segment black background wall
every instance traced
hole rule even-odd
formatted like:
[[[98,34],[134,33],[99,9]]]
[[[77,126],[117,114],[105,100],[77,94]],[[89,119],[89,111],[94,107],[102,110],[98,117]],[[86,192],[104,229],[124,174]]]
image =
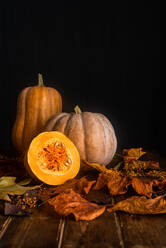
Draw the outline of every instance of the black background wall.
[[[46,3],[38,5],[10,3],[10,6],[4,3],[0,10],[0,65],[1,69],[0,84],[0,114],[1,118],[0,125],[0,149],[6,149],[11,147],[11,130],[15,119],[17,96],[24,87],[37,84],[37,72],[42,73],[46,85],[54,87],[60,92],[63,98],[63,111],[71,112],[77,103],[83,111],[101,112],[109,118],[115,129],[118,140],[118,150],[127,147],[137,147],[141,146],[147,149],[154,149],[165,154],[164,142],[165,132],[165,123],[164,116],[165,102],[163,89],[160,76],[160,8],[158,0],[150,4],[145,1],[110,1],[110,6],[103,2],[90,1],[66,1],[62,0],[52,5]]]

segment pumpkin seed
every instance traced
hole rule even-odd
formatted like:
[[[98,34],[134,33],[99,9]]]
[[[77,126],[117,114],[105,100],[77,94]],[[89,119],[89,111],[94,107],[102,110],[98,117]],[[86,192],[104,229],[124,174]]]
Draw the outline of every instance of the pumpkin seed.
[[[58,146],[59,144],[59,142],[56,142],[55,145]]]

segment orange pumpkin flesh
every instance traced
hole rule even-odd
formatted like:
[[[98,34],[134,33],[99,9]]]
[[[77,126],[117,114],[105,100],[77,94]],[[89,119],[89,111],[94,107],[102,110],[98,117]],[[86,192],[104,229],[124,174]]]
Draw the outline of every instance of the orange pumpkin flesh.
[[[52,185],[56,185],[63,184],[67,180],[71,179],[75,177],[79,171],[80,167],[80,157],[77,149],[70,139],[65,136],[65,135],[61,133],[56,131],[50,132],[43,132],[34,138],[31,143],[27,152],[26,157],[25,166],[32,177],[34,177],[47,184]]]

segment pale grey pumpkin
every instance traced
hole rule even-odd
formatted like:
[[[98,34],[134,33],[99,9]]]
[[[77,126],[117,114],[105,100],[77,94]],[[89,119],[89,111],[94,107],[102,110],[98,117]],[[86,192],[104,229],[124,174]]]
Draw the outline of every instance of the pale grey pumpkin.
[[[117,147],[117,140],[114,129],[111,123],[107,117],[100,113],[82,112],[77,108],[75,107],[76,113],[58,113],[54,115],[47,121],[43,131],[59,131],[65,134],[69,138],[71,139],[76,146],[80,154],[81,159],[86,160],[89,162],[94,162],[107,165],[112,159],[116,151]]]

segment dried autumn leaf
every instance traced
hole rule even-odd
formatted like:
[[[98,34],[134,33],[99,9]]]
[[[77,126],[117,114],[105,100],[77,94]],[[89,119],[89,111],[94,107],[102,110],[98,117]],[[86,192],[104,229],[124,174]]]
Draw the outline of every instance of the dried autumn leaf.
[[[105,166],[94,163],[90,163],[86,162],[89,166],[91,166],[101,172],[98,177],[96,184],[93,189],[99,190],[106,186],[108,188],[110,195],[117,195],[126,193],[130,184],[133,188],[139,195],[144,195],[151,198],[153,191],[153,187],[157,187],[159,190],[164,188],[166,185],[166,172],[160,170],[159,163],[154,161],[144,161],[136,160],[145,152],[142,152],[142,148],[135,149],[131,149],[124,149],[124,154],[129,155],[134,159],[132,160],[127,160],[124,162],[125,166],[124,166],[122,171],[114,169],[115,168],[107,169]]]
[[[110,174],[102,173],[99,174],[96,184],[92,189],[99,190],[105,186],[107,186],[107,187],[109,191],[110,195],[115,195],[124,194],[126,193],[131,182],[129,178],[125,177],[121,172],[115,170],[114,173]]]
[[[107,185],[110,195],[116,195],[125,194],[127,192],[128,188],[128,187],[131,183],[131,181],[128,177],[122,176],[118,176],[120,177],[115,178],[117,179],[111,180],[107,183]]]
[[[87,180],[87,178],[85,177],[80,178],[82,179],[78,179],[77,183],[75,185],[74,190],[79,193],[82,194],[88,194],[90,190],[94,184],[95,182],[96,184],[96,180],[90,180],[92,181]]]
[[[73,189],[76,192],[82,194],[88,194],[91,188],[96,181],[97,180],[93,180],[89,181],[86,177],[83,177],[79,179],[71,179],[65,182],[64,184],[56,186],[57,187],[50,187],[43,191],[44,192],[39,193],[41,197],[43,200],[47,200],[49,197],[57,194],[62,193],[69,190],[69,189]]]
[[[40,186],[35,186],[27,187],[23,186],[26,185],[30,183],[31,179],[27,179],[22,181],[18,183],[15,182],[16,178],[17,177],[1,177],[0,180],[0,199],[3,200],[10,201],[9,195],[20,195],[24,194],[27,190],[31,190],[39,187]]]
[[[149,198],[151,198],[153,191],[153,186],[158,186],[159,183],[158,180],[145,177],[142,177],[138,178],[132,178],[132,183],[131,183],[134,190],[140,195],[144,195],[148,197]]]
[[[66,191],[64,190],[72,189],[78,193],[83,194],[88,194],[88,193],[90,190],[92,186],[96,181],[96,180],[91,181],[87,180],[87,178],[85,177],[83,177],[79,179],[72,179],[66,182],[62,185],[57,186],[54,191],[53,193],[55,194],[60,193]]]
[[[148,199],[144,196],[133,196],[125,200],[121,201],[117,203],[112,207],[108,209],[108,212],[123,211],[133,214],[157,214],[166,213],[166,197],[164,194],[163,196],[159,196],[153,199]]]
[[[100,172],[109,173],[110,170],[106,168],[106,166],[102,164],[94,163],[89,162],[85,160],[83,160],[84,163],[92,168],[93,168]]]
[[[138,160],[141,156],[145,154],[147,152],[142,151],[142,148],[132,148],[128,149],[123,149],[122,154],[125,161],[127,160],[129,161],[135,159],[133,160]]]
[[[146,176],[150,176],[149,177],[161,180],[166,180],[166,171],[158,170],[151,170],[147,172],[146,171]]]
[[[96,218],[102,214],[105,210],[105,206],[98,206],[97,204],[88,202],[87,200],[80,196],[80,194],[76,193],[71,189],[67,192],[58,194],[56,197],[54,197],[48,201],[50,205],[52,205],[57,213],[58,214],[62,216],[66,216],[70,214],[73,214],[76,220],[76,221],[83,220],[91,220]]]
[[[132,170],[138,171],[138,169],[141,173],[141,170],[154,169],[160,169],[159,163],[155,161],[148,161],[134,160],[130,160],[132,161],[128,161],[124,163],[124,165],[123,169],[127,171],[127,172],[134,171]]]
[[[153,185],[158,187],[157,188],[160,190],[162,190],[166,188],[166,171],[156,170],[152,170],[147,172],[146,171],[145,175],[153,180],[155,180],[156,183],[157,181],[157,185]]]
[[[166,179],[162,179],[164,180],[158,180],[158,189],[161,190],[165,189],[166,187]]]
[[[94,187],[92,188],[95,190],[99,190],[105,187],[107,184],[109,180],[109,176],[108,178],[107,174],[103,173],[100,173],[98,176],[97,181]]]
[[[85,162],[85,163],[101,172],[98,177],[97,180],[96,184],[93,188],[93,189],[98,190],[102,189],[105,186],[107,186],[110,194],[113,195],[117,195],[126,193],[129,185],[130,185],[130,179],[124,175],[124,173],[119,170],[112,168],[108,169],[103,165],[102,165],[95,163],[90,163],[86,161]]]

